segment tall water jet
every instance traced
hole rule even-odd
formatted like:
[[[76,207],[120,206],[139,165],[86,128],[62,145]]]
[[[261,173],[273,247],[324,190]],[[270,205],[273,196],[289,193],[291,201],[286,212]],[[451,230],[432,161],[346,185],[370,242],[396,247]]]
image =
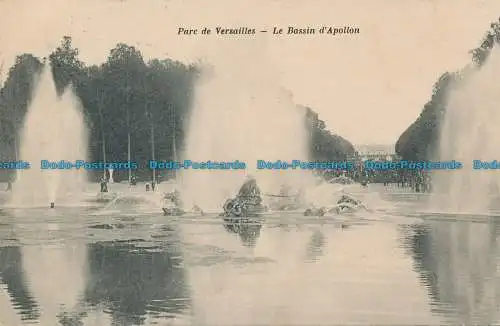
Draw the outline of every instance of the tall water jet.
[[[195,161],[244,161],[247,165],[247,170],[233,171],[184,170],[182,174],[182,187],[186,196],[203,207],[213,208],[220,207],[226,198],[233,196],[241,185],[247,173],[254,174],[263,191],[274,192],[284,181],[294,186],[298,184],[305,171],[296,170],[268,171],[257,171],[257,160],[276,161],[308,160],[308,138],[305,126],[305,112],[294,104],[290,94],[280,87],[278,80],[278,74],[265,56],[265,49],[247,40],[237,41],[232,40],[226,49],[223,44],[218,47],[219,52],[208,58],[211,66],[204,70],[196,88],[193,112],[188,130],[186,149],[183,159]]]
[[[109,175],[109,180],[108,180],[110,184],[114,183],[113,172],[114,174],[114,169],[110,169],[112,168],[108,169]]]
[[[87,179],[87,175],[83,169],[41,169],[41,160],[54,162],[65,161],[74,162],[87,159],[87,133],[80,104],[70,85],[60,98],[57,93],[50,66],[46,65],[39,77],[32,101],[25,117],[21,134],[20,159],[31,163],[31,168],[17,171],[17,176],[13,189],[11,204],[15,206],[46,206],[53,202],[73,202],[78,200],[84,189]]]
[[[433,176],[433,186],[436,193],[433,197],[432,204],[436,208],[453,211],[484,213],[490,209],[492,189],[498,194],[500,182],[500,175],[494,170],[473,170],[473,161],[478,160],[490,162],[499,159],[498,150],[500,115],[500,86],[497,81],[500,64],[500,50],[494,47],[485,65],[481,67],[469,67],[463,71],[460,79],[455,81],[450,91],[441,132],[438,158],[442,161],[456,160],[464,164],[463,169],[452,171],[436,171]]]

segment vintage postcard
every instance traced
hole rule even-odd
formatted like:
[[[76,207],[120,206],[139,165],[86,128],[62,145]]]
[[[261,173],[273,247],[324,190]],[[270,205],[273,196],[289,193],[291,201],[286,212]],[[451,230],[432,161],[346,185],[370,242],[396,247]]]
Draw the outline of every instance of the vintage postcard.
[[[0,0],[0,325],[84,326],[183,325],[490,325],[499,324],[500,197],[500,87],[495,75],[500,72],[500,1],[474,0],[309,0]]]

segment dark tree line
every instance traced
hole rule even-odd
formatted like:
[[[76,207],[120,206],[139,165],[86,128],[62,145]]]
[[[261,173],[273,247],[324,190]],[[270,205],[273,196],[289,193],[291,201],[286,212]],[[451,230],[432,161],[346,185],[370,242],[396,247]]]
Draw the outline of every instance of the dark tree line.
[[[306,128],[309,134],[311,147],[310,148],[310,156],[315,160],[322,161],[345,160],[353,157],[356,151],[354,147],[350,142],[338,135],[332,134],[326,127],[326,123],[319,118],[318,114],[308,107],[305,107],[306,113]]]
[[[436,153],[440,135],[440,131],[447,103],[447,95],[454,81],[462,77],[461,71],[451,73],[449,72],[444,73],[434,85],[430,101],[426,103],[420,115],[413,124],[408,127],[401,135],[396,144],[396,153],[406,160],[427,160],[433,157]],[[500,18],[499,21],[491,24],[479,47],[470,51],[473,63],[481,68],[487,60],[490,53],[494,45],[500,42]]]
[[[436,152],[440,136],[440,129],[445,110],[448,90],[455,76],[449,73],[444,73],[436,83],[433,88],[431,100],[425,104],[423,109],[420,115],[415,122],[406,129],[396,143],[396,153],[404,159],[409,160],[429,160]]]
[[[32,99],[34,87],[34,77],[41,72],[45,62],[50,62],[57,91],[60,96],[70,84],[84,108],[84,117],[90,132],[90,159],[94,161],[127,161],[130,143],[131,159],[138,162],[146,162],[152,158],[152,145],[154,141],[154,158],[161,160],[169,160],[174,158],[174,139],[177,150],[182,150],[186,123],[189,118],[195,84],[202,68],[198,65],[188,65],[169,59],[154,59],[146,62],[139,50],[132,46],[121,43],[111,50],[106,61],[99,65],[87,65],[79,59],[79,50],[73,46],[71,37],[65,36],[59,46],[46,58],[41,59],[29,54],[20,54],[9,71],[8,76],[0,92],[0,160],[17,160],[19,136],[25,114]],[[311,109],[307,108],[307,123],[313,141],[311,151],[313,159],[330,160],[342,159],[354,152],[353,146],[342,138],[327,131],[325,125]],[[145,169],[136,173],[140,175],[147,175],[151,173]],[[47,117],[46,125],[50,127],[51,117]]]

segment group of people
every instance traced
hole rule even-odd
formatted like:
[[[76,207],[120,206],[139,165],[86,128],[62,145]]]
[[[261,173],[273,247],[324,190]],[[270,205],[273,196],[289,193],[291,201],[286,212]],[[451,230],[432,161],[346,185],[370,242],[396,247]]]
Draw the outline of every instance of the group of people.
[[[100,184],[100,192],[103,193],[108,192],[108,185],[109,181],[105,176],[101,176],[99,180]],[[156,182],[154,180],[150,183],[146,183],[145,188],[146,191],[155,191],[156,186]],[[130,179],[130,185],[133,186],[137,185],[137,177],[133,175]],[[10,185],[8,189],[9,191],[10,189]]]
[[[100,181],[99,179],[100,185],[100,192],[103,193],[108,192],[108,185],[109,181],[105,176],[101,176]],[[155,191],[156,186],[156,182],[154,180],[150,183],[146,183],[145,188],[146,191]],[[137,185],[137,180],[136,176],[132,176],[130,179],[130,185],[133,186]]]
[[[146,183],[145,187],[146,191],[147,192],[152,191],[154,192],[156,187],[156,183],[157,182],[153,181],[150,183]]]

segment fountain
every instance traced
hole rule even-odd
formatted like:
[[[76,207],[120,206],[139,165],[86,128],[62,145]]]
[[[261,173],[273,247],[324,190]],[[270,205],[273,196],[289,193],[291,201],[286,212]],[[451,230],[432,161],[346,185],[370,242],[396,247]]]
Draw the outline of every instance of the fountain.
[[[87,181],[85,171],[73,169],[41,169],[41,160],[47,160],[52,162],[86,160],[87,154],[87,134],[79,102],[73,93],[72,88],[68,87],[61,97],[58,97],[52,75],[50,66],[46,65],[39,77],[33,99],[27,112],[24,122],[21,136],[20,159],[31,163],[31,169],[17,170],[17,179],[13,186],[12,198],[10,204],[17,207],[35,206],[47,207],[49,203],[56,203],[61,202],[72,203],[79,200]]]
[[[494,47],[485,65],[481,67],[469,67],[465,69],[460,79],[455,82],[449,96],[440,139],[438,160],[443,161],[455,160],[461,162],[465,165],[461,170],[453,171],[438,171],[433,174],[435,194],[432,199],[432,205],[436,208],[457,212],[463,212],[486,213],[491,207],[491,200],[492,190],[498,194],[500,182],[500,176],[496,170],[473,170],[473,161],[478,160],[490,162],[499,158],[497,144],[500,119],[500,87],[497,82],[497,73],[500,68],[500,50]]]
[[[203,71],[196,90],[193,114],[190,121],[184,158],[194,161],[213,161],[232,162],[238,160],[246,163],[246,170],[217,170],[182,170],[182,190],[187,203],[193,201],[205,209],[220,208],[226,199],[233,196],[243,182],[246,173],[254,174],[262,190],[276,193],[284,180],[293,186],[298,186],[306,171],[294,170],[257,171],[257,160],[276,161],[308,160],[308,138],[305,128],[305,112],[294,104],[290,94],[278,86],[278,74],[273,72],[273,65],[266,61],[262,49],[246,40],[236,47],[231,42],[226,50],[223,43],[218,49],[223,51],[224,55],[217,54],[210,58],[210,66]]]
[[[109,170],[108,168],[109,176],[109,182],[110,184],[114,183],[113,175],[114,169],[110,168]]]

